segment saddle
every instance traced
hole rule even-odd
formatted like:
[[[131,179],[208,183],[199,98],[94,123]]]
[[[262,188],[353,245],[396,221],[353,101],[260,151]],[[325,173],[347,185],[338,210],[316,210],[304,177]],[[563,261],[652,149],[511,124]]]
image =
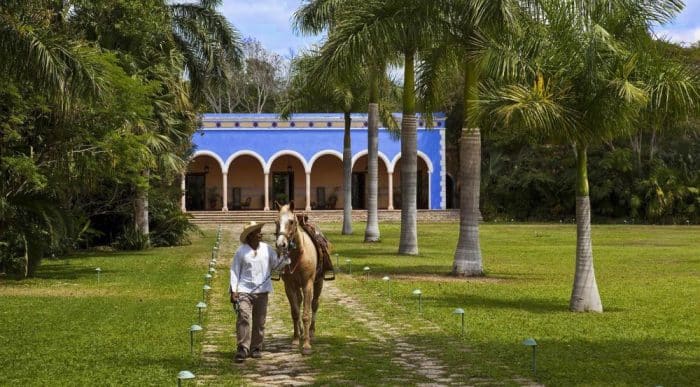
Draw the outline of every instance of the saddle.
[[[308,221],[308,216],[305,214],[296,214],[298,224],[310,235],[316,249],[318,258],[317,271],[317,277],[322,274],[324,280],[331,281],[335,279],[335,274],[330,255],[332,248],[332,246],[330,242],[316,226]]]

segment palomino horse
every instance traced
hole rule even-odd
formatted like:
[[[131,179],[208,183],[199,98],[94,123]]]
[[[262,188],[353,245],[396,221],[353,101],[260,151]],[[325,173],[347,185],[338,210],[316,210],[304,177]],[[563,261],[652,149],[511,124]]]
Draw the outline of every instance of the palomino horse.
[[[311,342],[315,329],[315,319],[323,286],[323,273],[317,273],[318,255],[312,239],[308,234],[299,224],[294,212],[294,206],[293,201],[287,205],[281,206],[277,222],[276,244],[280,254],[288,254],[291,260],[290,266],[281,274],[285,286],[285,290],[291,309],[291,315],[294,328],[293,345],[299,345],[300,339],[303,332],[303,341],[302,354],[307,355],[311,353]],[[300,321],[300,309],[303,301],[303,313]]]

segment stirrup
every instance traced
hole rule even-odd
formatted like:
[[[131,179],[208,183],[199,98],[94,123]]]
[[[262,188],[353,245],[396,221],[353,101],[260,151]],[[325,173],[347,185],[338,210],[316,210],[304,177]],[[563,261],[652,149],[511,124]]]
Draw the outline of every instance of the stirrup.
[[[332,270],[324,272],[324,281],[331,281],[335,280],[335,272]]]

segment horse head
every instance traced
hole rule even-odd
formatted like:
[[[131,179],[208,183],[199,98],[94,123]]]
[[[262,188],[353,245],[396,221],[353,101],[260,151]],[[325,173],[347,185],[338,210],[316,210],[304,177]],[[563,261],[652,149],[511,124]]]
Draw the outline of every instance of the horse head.
[[[279,250],[284,251],[288,250],[290,248],[290,244],[293,240],[294,235],[296,231],[296,219],[294,213],[294,203],[292,200],[289,204],[282,206],[277,205],[280,209],[276,223],[276,245]]]

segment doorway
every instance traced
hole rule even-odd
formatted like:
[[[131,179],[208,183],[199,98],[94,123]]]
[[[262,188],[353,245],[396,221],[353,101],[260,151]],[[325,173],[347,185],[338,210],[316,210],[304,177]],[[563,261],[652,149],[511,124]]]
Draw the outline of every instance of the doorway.
[[[351,185],[352,189],[352,209],[366,209],[366,172],[353,172]]]
[[[195,211],[201,211],[205,210],[205,186],[206,182],[204,173],[186,174],[186,210]]]
[[[272,200],[277,202],[281,205],[287,204],[294,199],[294,172],[289,171],[287,172],[274,172],[272,175],[272,190],[271,194]]]

